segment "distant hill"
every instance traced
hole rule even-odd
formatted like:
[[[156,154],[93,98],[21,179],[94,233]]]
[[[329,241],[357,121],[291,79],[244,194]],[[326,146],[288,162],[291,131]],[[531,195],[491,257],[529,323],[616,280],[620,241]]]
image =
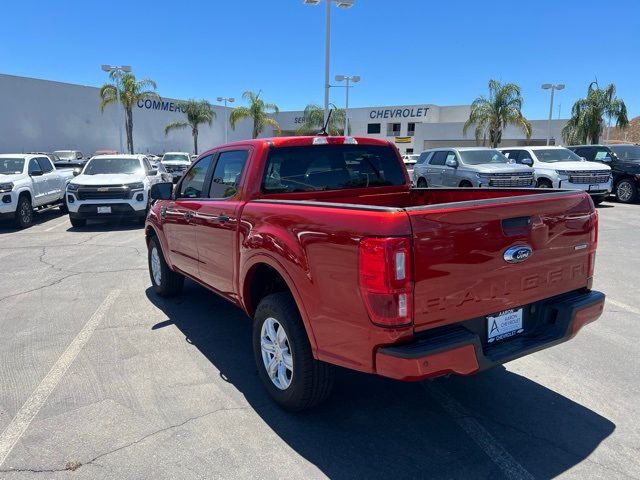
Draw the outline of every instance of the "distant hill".
[[[623,131],[617,128],[612,128],[611,132],[609,136],[609,143],[640,143],[640,115],[630,120],[628,128]],[[606,129],[603,135],[606,139]]]

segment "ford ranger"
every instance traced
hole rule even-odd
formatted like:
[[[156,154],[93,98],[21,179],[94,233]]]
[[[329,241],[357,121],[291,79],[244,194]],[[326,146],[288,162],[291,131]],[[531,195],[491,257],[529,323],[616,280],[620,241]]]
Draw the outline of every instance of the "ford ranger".
[[[74,174],[71,170],[57,170],[49,158],[42,154],[1,154],[0,159],[0,217],[12,218],[19,228],[26,228],[32,225],[34,220],[34,211],[58,207],[66,214],[67,208],[64,200],[66,186]]]
[[[178,295],[187,276],[243,309],[254,320],[252,343],[259,376],[273,399],[287,410],[302,410],[325,400],[331,389],[335,365],[410,382],[452,374],[469,375],[568,340],[586,324],[598,319],[604,307],[604,294],[591,290],[597,242],[598,216],[590,196],[582,191],[546,191],[511,188],[412,188],[398,151],[390,142],[369,138],[316,136],[248,140],[220,146],[201,155],[174,188],[171,183],[158,183],[151,188],[152,203],[145,227],[151,285],[160,296]]]

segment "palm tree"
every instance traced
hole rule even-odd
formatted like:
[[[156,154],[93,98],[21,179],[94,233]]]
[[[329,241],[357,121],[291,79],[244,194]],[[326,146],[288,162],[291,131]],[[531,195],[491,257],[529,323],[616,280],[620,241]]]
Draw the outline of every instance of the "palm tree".
[[[605,124],[604,119],[615,120],[616,127],[623,129],[627,127],[629,123],[625,102],[615,96],[616,89],[614,85],[610,84],[602,90],[596,81],[589,85],[586,98],[579,98],[572,107],[572,115],[562,130],[563,139],[568,144],[599,143]]]
[[[481,96],[473,101],[469,118],[464,124],[463,131],[465,135],[470,126],[475,125],[475,139],[479,144],[481,136],[485,139],[488,132],[492,148],[497,148],[501,141],[504,128],[510,124],[519,126],[529,140],[532,130],[530,122],[522,114],[521,110],[523,102],[520,87],[512,83],[503,84],[495,80],[489,80],[489,97]]]
[[[187,101],[180,103],[179,106],[186,115],[188,121],[176,121],[169,124],[165,127],[165,136],[171,131],[190,127],[192,133],[194,144],[194,153],[198,155],[198,144],[199,124],[206,123],[211,127],[212,121],[216,116],[212,106],[207,100],[198,101],[191,99]]]
[[[281,130],[277,121],[268,115],[269,112],[278,113],[279,109],[276,104],[264,102],[260,97],[260,92],[257,94],[251,91],[244,91],[243,98],[249,102],[249,107],[238,107],[233,109],[230,114],[229,119],[230,125],[235,130],[236,123],[250,118],[253,122],[252,138],[256,138],[264,130],[265,126],[270,125],[279,133]]]
[[[305,135],[314,134],[320,132],[324,125],[324,110],[319,106],[315,104],[308,104],[304,111],[304,122],[296,131],[296,135]],[[346,116],[344,110],[336,108],[334,104],[327,130],[328,135],[336,136],[344,134]]]
[[[160,99],[159,95],[154,91],[157,87],[156,83],[150,79],[144,79],[137,82],[134,73],[125,73],[119,74],[115,72],[111,72],[110,76],[114,83],[108,83],[103,85],[100,90],[101,106],[102,113],[106,106],[117,102],[117,93],[119,90],[120,101],[124,108],[125,112],[125,123],[127,139],[127,148],[130,154],[134,154],[133,133],[133,107],[137,104],[139,100],[144,100],[148,98]]]

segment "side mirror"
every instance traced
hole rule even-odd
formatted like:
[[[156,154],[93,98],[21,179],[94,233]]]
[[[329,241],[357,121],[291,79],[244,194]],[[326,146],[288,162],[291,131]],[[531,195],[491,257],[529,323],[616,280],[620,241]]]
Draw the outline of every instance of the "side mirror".
[[[455,159],[447,159],[445,163],[445,165],[449,167],[456,168],[458,167],[458,161]]]
[[[43,174],[44,173],[40,170],[36,170],[38,171],[33,171],[28,174],[33,177],[39,176],[42,176]]]
[[[525,158],[521,160],[521,164],[531,167],[533,166],[533,160],[530,158]]]
[[[612,158],[609,156],[607,156],[603,158],[603,162],[607,163],[611,163],[612,162]]]
[[[161,183],[157,183],[151,186],[150,192],[150,196],[152,200],[170,200],[173,192],[173,182],[163,182]]]
[[[158,170],[154,168],[155,169],[151,169],[148,174],[150,176],[156,176],[158,174]]]
[[[582,156],[580,157],[581,161],[587,161],[586,157]]]
[[[73,175],[74,177],[79,175],[81,173],[82,169],[80,168],[77,168],[73,169]]]

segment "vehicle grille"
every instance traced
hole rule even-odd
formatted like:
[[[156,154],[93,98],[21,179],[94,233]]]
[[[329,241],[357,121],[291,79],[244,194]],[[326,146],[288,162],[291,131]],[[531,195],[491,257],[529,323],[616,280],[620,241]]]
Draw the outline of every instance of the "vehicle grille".
[[[489,187],[532,187],[534,182],[533,173],[528,173],[524,172],[515,174],[509,173],[502,173],[492,174],[489,178]]]
[[[172,173],[184,173],[185,170],[186,172],[187,166],[185,165],[165,165],[167,172]]]
[[[121,186],[96,186],[98,187],[84,188],[80,188],[78,191],[78,196],[79,200],[91,200],[120,199],[129,199],[131,194],[129,188]]]
[[[610,171],[593,171],[591,172],[569,172],[569,182],[576,184],[594,184],[605,183],[609,182],[610,178]]]

